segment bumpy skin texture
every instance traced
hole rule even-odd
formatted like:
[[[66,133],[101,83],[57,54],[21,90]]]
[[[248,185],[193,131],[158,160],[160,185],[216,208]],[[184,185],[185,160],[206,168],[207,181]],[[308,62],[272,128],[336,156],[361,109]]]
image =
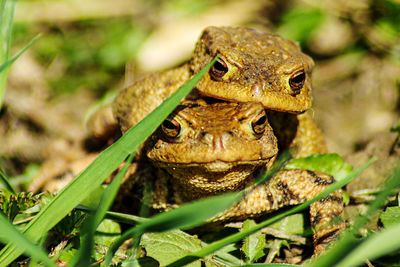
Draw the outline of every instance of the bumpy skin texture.
[[[261,168],[269,168],[278,152],[276,139],[267,119],[263,107],[258,103],[220,103],[208,104],[197,101],[196,104],[182,104],[149,140],[144,148],[148,158],[157,168],[154,181],[155,189],[151,203],[152,207],[157,210],[165,210],[178,206],[184,202],[229,191],[238,191],[252,184],[254,180],[253,174]],[[335,180],[326,174],[300,170],[284,170],[279,172],[265,184],[248,190],[245,198],[226,211],[211,220],[213,222],[240,220],[265,214],[285,206],[298,204],[310,199],[318,194]],[[344,226],[343,222],[332,224],[332,219],[340,217],[343,211],[342,198],[340,192],[335,192],[310,206],[311,225],[315,228],[314,241],[316,253],[321,251],[336,235]],[[172,138],[167,135],[171,132],[171,128],[179,129],[179,134]],[[253,129],[256,124],[258,133]]]

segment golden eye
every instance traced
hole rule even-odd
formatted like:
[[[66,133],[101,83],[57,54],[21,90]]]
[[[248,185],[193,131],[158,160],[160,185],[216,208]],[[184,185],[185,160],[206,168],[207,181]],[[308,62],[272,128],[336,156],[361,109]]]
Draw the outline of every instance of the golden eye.
[[[181,130],[181,127],[179,123],[175,120],[166,119],[161,125],[161,128],[163,132],[166,136],[170,138],[174,138],[178,137]]]
[[[218,81],[219,80],[227,73],[229,69],[228,66],[225,61],[220,58],[218,58],[211,68],[210,71],[210,75],[213,79]]]
[[[263,111],[261,112],[252,120],[251,125],[254,132],[255,133],[258,135],[259,135],[263,134],[267,125],[267,116],[265,110],[261,110]]]
[[[295,95],[299,94],[304,84],[306,76],[304,70],[299,70],[301,71],[298,71],[293,74],[292,75],[289,80],[289,84],[290,86],[293,91],[293,95]]]

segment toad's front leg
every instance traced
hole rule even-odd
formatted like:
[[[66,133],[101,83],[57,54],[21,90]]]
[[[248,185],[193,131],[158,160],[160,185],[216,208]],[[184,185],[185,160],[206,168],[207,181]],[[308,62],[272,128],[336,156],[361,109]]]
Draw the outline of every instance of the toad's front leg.
[[[231,208],[215,218],[214,220],[231,220],[244,219],[250,217],[254,217],[271,212],[285,206],[300,204],[316,196],[334,182],[334,178],[323,173],[304,170],[284,170],[279,172],[274,176],[265,184],[256,188],[247,194],[245,198]],[[339,234],[345,227],[345,223],[342,218],[343,210],[343,202],[340,189],[315,202],[310,207],[310,218],[314,233],[313,237],[314,243],[314,253],[317,254],[323,250],[332,241],[336,239]]]

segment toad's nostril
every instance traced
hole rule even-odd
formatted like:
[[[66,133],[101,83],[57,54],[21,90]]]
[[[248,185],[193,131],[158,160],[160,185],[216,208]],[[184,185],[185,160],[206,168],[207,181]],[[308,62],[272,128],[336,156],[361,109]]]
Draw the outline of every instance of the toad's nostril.
[[[258,80],[257,82],[252,85],[252,97],[260,97],[262,94],[263,89],[264,91],[264,82],[262,80]]]

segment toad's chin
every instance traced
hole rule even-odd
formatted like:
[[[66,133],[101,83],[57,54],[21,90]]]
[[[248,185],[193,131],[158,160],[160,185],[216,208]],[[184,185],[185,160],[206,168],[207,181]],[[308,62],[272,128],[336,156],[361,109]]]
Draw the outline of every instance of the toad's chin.
[[[253,181],[253,175],[256,170],[268,165],[269,159],[264,161],[257,161],[237,162],[233,163],[220,161],[216,161],[208,163],[177,164],[173,164],[157,163],[157,165],[167,171],[171,176],[175,183],[185,188],[184,192],[190,192],[195,197],[213,195],[224,192],[235,191],[243,189],[249,182]]]

